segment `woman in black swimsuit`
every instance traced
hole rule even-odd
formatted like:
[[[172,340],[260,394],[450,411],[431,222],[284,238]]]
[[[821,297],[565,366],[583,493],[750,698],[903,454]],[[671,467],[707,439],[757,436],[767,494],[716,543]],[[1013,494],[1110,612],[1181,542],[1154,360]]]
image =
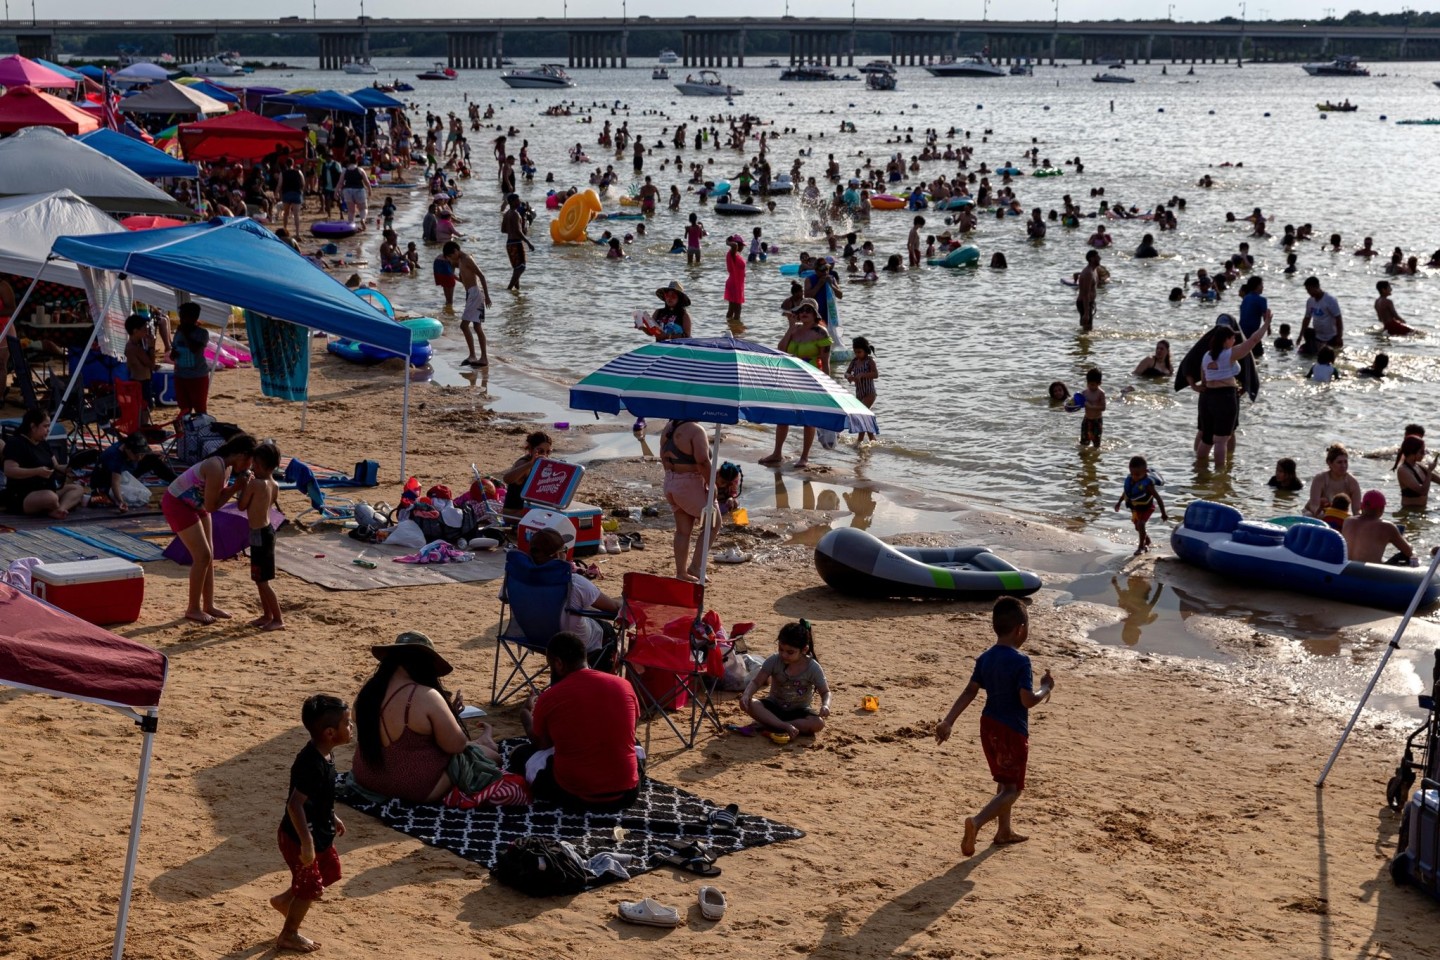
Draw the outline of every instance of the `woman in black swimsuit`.
[[[1404,438],[1392,468],[1396,474],[1401,491],[1401,507],[1425,509],[1428,499],[1428,492],[1434,477],[1434,472],[1440,459],[1440,453],[1435,454],[1428,465],[1421,462],[1427,452],[1423,437],[1411,435]]]
[[[1170,353],[1170,346],[1167,340],[1159,340],[1156,345],[1153,355],[1147,357],[1142,360],[1133,372],[1135,376],[1148,377],[1160,377],[1169,378],[1173,376],[1173,371]]]

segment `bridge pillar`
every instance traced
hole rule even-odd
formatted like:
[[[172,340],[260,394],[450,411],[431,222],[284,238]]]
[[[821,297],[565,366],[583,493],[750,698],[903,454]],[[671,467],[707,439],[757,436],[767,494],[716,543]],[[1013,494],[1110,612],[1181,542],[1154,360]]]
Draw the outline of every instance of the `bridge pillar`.
[[[897,42],[897,35],[891,31],[890,36],[890,54],[889,59],[892,64],[896,64],[898,55]]]
[[[737,66],[744,69],[745,63],[745,51],[747,36],[745,29],[741,29],[738,33],[736,39],[736,48]]]
[[[1145,62],[1147,65],[1151,64],[1152,60],[1154,42],[1155,38],[1154,34],[1147,35],[1145,51]]]
[[[793,67],[797,64],[798,58],[798,38],[796,33],[792,32],[789,35],[789,66]],[[892,33],[892,62],[894,57],[894,37]]]
[[[31,59],[42,59],[53,60],[56,56],[55,51],[54,34],[46,32],[40,33],[17,34],[16,41],[19,55]]]

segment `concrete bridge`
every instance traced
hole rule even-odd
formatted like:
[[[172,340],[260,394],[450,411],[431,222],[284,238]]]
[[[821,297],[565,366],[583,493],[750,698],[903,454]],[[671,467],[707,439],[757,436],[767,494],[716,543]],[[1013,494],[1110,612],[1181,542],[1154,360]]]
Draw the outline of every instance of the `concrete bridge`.
[[[1295,25],[1264,22],[1070,21],[906,20],[823,18],[716,18],[688,17],[484,19],[308,19],[288,17],[275,20],[46,20],[0,22],[0,35],[14,35],[24,56],[52,57],[58,36],[169,34],[180,63],[202,59],[218,50],[219,36],[254,33],[316,35],[321,69],[337,69],[348,59],[368,57],[371,33],[442,33],[448,35],[448,64],[458,69],[499,67],[505,34],[538,33],[566,36],[569,66],[587,68],[628,67],[628,39],[637,32],[680,33],[682,62],[685,67],[744,66],[748,31],[788,33],[790,63],[854,64],[857,34],[889,34],[891,62],[916,65],[986,49],[998,61],[1026,58],[1054,61],[1061,37],[1079,41],[1081,61],[1103,57],[1149,63],[1159,41],[1170,62],[1300,58],[1353,52],[1374,59],[1440,59],[1440,28],[1350,27],[1329,20]]]

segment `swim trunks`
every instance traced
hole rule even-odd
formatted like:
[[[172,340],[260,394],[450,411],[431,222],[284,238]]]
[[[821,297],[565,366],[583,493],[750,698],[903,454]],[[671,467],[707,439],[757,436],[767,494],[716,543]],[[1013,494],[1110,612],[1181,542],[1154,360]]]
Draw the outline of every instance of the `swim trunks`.
[[[1013,786],[1017,789],[1024,789],[1028,759],[1028,737],[994,718],[982,715],[980,722],[980,731],[983,750],[993,778],[999,784]]]
[[[1082,446],[1092,442],[1098,448],[1100,444],[1103,431],[1103,418],[1098,417],[1082,419],[1080,442]]]
[[[478,324],[483,323],[485,317],[484,300],[480,286],[466,287],[464,308],[460,322]]]
[[[257,583],[275,580],[275,540],[274,529],[269,526],[260,528],[252,528],[249,532],[250,571],[252,580]]]

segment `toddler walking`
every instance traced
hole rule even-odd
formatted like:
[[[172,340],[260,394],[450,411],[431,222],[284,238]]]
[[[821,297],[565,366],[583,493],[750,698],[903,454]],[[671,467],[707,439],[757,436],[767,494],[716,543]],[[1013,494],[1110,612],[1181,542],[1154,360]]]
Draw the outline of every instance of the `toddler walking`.
[[[854,338],[852,342],[853,357],[847,366],[844,379],[854,384],[856,398],[868,408],[872,408],[877,396],[874,382],[879,376],[874,359],[874,352],[868,340],[864,336]],[[875,439],[874,433],[863,432],[856,442],[857,446]]]
[[[1145,527],[1157,504],[1161,512],[1162,519],[1168,521],[1168,514],[1158,491],[1156,479],[1150,475],[1146,458],[1135,455],[1129,462],[1129,474],[1125,479],[1122,493],[1114,508],[1117,513],[1123,505],[1128,506],[1138,537],[1138,544],[1134,556],[1148,550],[1153,545]]]

